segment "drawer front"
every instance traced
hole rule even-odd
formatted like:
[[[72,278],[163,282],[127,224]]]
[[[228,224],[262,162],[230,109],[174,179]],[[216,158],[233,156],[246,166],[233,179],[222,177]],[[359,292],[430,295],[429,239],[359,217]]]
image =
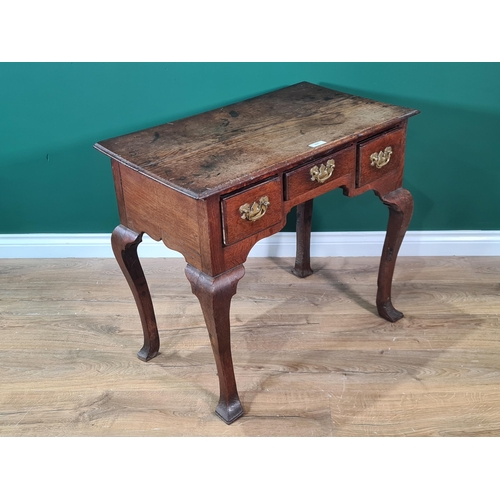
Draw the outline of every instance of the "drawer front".
[[[403,168],[404,162],[405,138],[405,128],[403,127],[386,133],[364,142],[358,144],[359,152],[359,157],[357,176],[357,187],[363,186],[389,173]]]
[[[249,236],[257,233],[281,221],[283,217],[283,200],[282,185],[280,177],[275,177],[272,179],[233,195],[230,195],[222,199],[222,211],[224,243],[228,245],[235,243]]]
[[[290,200],[307,192],[313,192],[320,189],[324,186],[354,171],[356,159],[355,154],[355,147],[353,146],[341,150],[290,172],[285,175],[286,189],[286,199]]]

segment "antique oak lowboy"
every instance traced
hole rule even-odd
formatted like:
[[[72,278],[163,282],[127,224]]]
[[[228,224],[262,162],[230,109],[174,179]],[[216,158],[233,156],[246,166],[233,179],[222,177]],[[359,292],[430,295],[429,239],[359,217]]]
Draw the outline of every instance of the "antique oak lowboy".
[[[110,157],[119,209],[120,225],[113,231],[111,240],[114,253],[132,291],[138,308],[144,334],[144,345],[138,354],[141,360],[148,361],[159,353],[159,337],[150,292],[136,251],[144,233],[183,255],[187,263],[186,275],[201,305],[214,354],[220,386],[220,399],[215,413],[229,425],[244,413],[237,392],[230,346],[230,304],[238,283],[244,274],[244,263],[250,250],[257,241],[281,230],[292,207],[297,206],[297,255],[293,273],[302,279],[310,274],[310,239],[313,198],[340,187],[349,198],[372,190],[389,209],[389,220],[380,263],[376,303],[380,316],[393,323],[404,315],[391,304],[391,285],[397,255],[412,215],[413,201],[411,194],[402,187],[407,119],[419,111],[374,101],[303,82],[276,91],[202,114],[97,143],[94,147]]]

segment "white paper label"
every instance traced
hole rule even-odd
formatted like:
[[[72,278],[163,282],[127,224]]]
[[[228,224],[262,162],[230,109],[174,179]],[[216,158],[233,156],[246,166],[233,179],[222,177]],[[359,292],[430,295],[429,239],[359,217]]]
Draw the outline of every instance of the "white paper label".
[[[327,141],[323,141],[321,140],[316,142],[315,142],[311,144],[309,144],[309,148],[310,147],[314,148],[327,143],[325,142]]]

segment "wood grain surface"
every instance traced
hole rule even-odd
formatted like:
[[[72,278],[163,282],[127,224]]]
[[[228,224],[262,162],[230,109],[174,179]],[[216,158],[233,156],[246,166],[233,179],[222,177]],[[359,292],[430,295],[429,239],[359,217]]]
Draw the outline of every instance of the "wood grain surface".
[[[297,165],[351,141],[363,138],[363,134],[373,134],[418,113],[416,110],[379,102],[304,82],[237,103],[197,115],[118,137],[101,141],[93,147],[119,161],[195,198],[203,198],[237,183],[254,179],[278,168]],[[309,145],[323,140],[323,145],[313,148]]]
[[[290,273],[294,259],[250,259],[231,306],[233,359],[244,416],[228,427],[212,412],[218,401],[218,381],[212,352],[200,306],[185,277],[183,259],[143,259],[143,266],[150,285],[162,342],[159,356],[145,364],[135,356],[142,343],[141,327],[134,300],[114,259],[2,260],[0,266],[0,436],[500,436],[500,258],[419,258],[399,257],[394,277],[393,298],[406,317],[393,325],[377,316],[375,302],[378,258],[328,258],[311,260],[315,274],[301,281]]]

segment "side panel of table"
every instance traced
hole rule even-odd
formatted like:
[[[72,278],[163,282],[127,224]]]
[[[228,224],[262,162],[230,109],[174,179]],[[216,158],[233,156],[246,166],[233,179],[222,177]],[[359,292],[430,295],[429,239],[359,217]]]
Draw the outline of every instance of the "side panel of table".
[[[121,224],[138,233],[145,233],[156,241],[162,240],[166,246],[183,254],[187,261],[197,268],[203,267],[201,244],[198,228],[199,224],[198,215],[198,205],[197,201],[162,184],[112,159]]]

